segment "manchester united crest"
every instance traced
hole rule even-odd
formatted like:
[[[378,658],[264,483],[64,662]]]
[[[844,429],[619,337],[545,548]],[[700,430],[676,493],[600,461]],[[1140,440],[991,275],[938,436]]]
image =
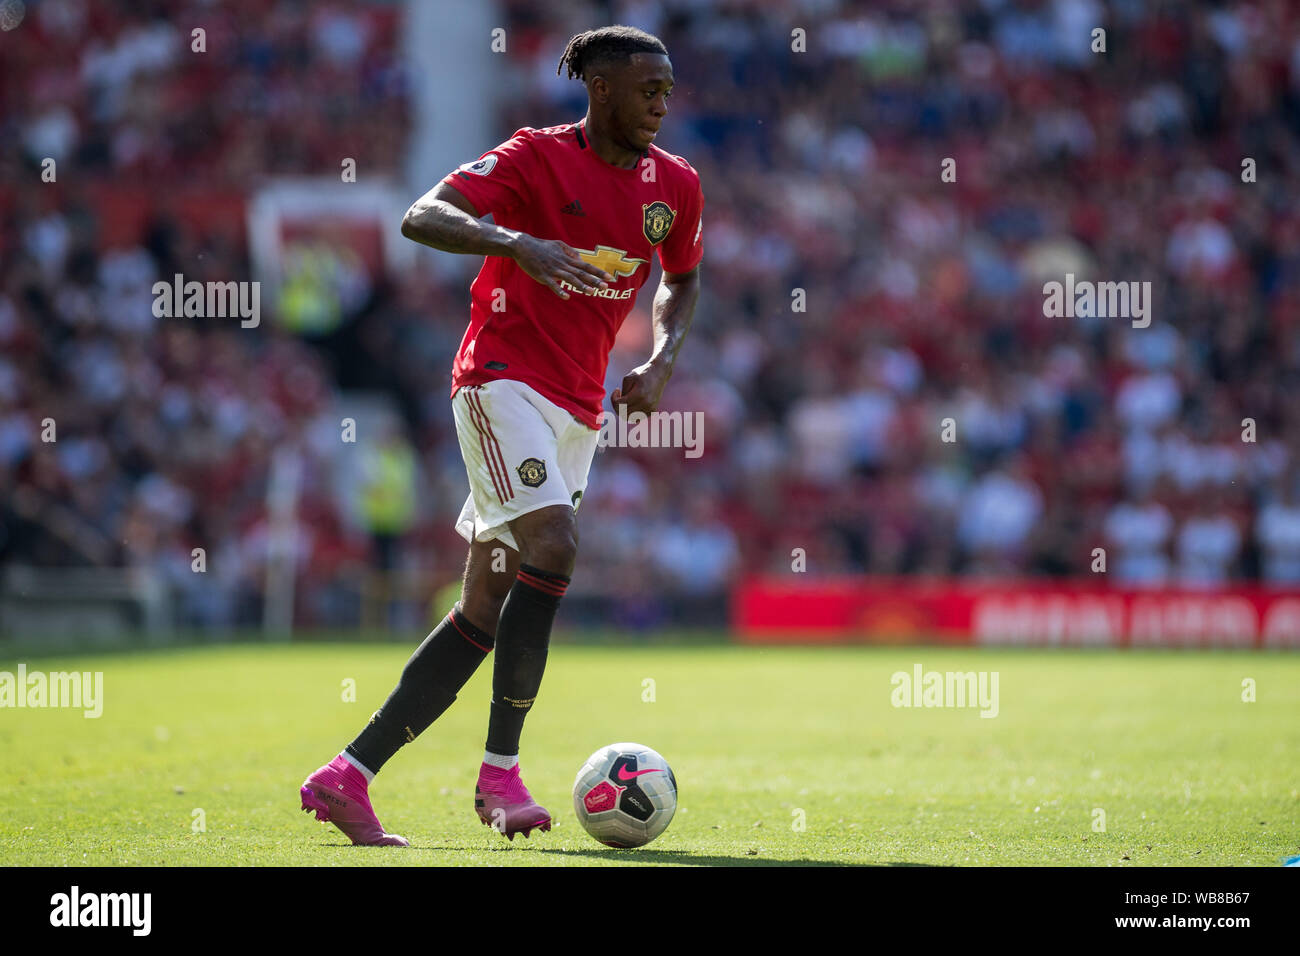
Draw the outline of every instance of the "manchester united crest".
[[[649,242],[653,245],[657,245],[666,237],[673,223],[676,213],[665,202],[657,201],[650,204],[643,204],[643,232]]]
[[[524,460],[516,469],[519,476],[524,485],[530,487],[537,487],[544,483],[547,476],[544,462],[536,458],[529,458]]]

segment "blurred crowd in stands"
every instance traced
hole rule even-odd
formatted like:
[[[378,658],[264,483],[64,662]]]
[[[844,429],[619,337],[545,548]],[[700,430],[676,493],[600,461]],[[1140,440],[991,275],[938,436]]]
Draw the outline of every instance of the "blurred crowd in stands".
[[[658,145],[693,163],[705,188],[703,294],[663,408],[705,413],[703,457],[688,460],[678,449],[600,450],[580,512],[581,552],[571,594],[613,594],[631,621],[664,621],[674,600],[715,599],[738,573],[789,570],[799,548],[809,573],[1091,577],[1101,547],[1112,584],[1208,586],[1240,581],[1300,583],[1300,8],[1284,0],[1197,3],[1168,0],[949,0],[867,3],[637,0],[610,4],[503,3],[509,47],[497,140],[467,148],[467,161],[523,126],[548,127],[581,118],[586,91],[554,72],[568,36],[601,23],[628,22],[660,35],[671,53],[677,85]],[[237,231],[201,231],[166,209],[167,191],[206,183],[238,189],[265,175],[334,173],[341,154],[399,174],[410,114],[394,4],[44,2],[31,5],[0,59],[0,562],[152,565],[187,590],[191,619],[217,625],[246,619],[257,602],[267,548],[266,489],[274,449],[291,442],[306,460],[298,553],[304,621],[327,622],[340,612],[337,589],[369,566],[418,568],[434,584],[455,579],[465,551],[451,525],[467,490],[446,396],[451,360],[467,320],[467,279],[424,268],[378,283],[344,327],[320,341],[217,321],[155,320],[148,287],[160,276],[230,279],[248,275],[246,239]],[[340,397],[355,388],[388,388],[402,412],[418,471],[400,527],[368,528],[342,508],[329,487]],[[1137,328],[1127,317],[1046,317],[1043,284],[1069,274],[1096,281],[1151,282],[1150,325]],[[160,197],[137,243],[105,245],[92,183],[142,183]],[[649,354],[649,285],[611,357],[608,391]],[[191,549],[202,546],[225,589],[193,585]],[[183,57],[198,13],[208,25],[206,58]],[[39,184],[42,158],[58,159],[58,185]],[[56,421],[58,442],[42,442],[43,419]]]

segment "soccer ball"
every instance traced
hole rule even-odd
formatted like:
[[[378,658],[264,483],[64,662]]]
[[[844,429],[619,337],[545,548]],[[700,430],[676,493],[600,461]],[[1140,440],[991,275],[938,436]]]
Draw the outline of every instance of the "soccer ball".
[[[676,811],[677,793],[675,776],[663,757],[649,747],[625,742],[608,745],[593,753],[578,771],[573,790],[574,809],[580,823],[596,840],[610,847],[629,848],[642,846],[652,841],[666,829]]]

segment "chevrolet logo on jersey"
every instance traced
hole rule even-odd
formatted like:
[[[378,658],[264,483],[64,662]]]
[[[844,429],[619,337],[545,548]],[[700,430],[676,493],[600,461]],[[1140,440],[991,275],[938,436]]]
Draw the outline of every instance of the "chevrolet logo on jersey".
[[[633,257],[628,257],[624,251],[603,245],[598,245],[595,250],[576,250],[583,260],[614,276],[616,281],[620,278],[633,275],[641,264],[645,264],[649,260]],[[584,291],[589,295],[612,299],[627,299],[633,295],[634,289],[619,289],[610,288],[589,290],[578,290],[571,283],[561,282],[561,287],[573,291]]]
[[[624,251],[603,245],[598,245],[594,251],[578,250],[580,257],[589,263],[613,275],[617,278],[633,275],[641,264],[647,263],[648,260],[637,258],[628,258]]]

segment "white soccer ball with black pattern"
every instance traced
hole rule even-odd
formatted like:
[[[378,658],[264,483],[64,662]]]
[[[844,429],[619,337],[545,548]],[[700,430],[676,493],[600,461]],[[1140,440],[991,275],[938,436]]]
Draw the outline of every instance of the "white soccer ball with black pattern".
[[[625,742],[608,745],[593,753],[578,771],[573,790],[574,809],[580,823],[597,840],[609,847],[628,848],[643,846],[658,837],[669,825],[677,807],[677,789],[674,775],[664,758],[654,750],[639,744]]]

